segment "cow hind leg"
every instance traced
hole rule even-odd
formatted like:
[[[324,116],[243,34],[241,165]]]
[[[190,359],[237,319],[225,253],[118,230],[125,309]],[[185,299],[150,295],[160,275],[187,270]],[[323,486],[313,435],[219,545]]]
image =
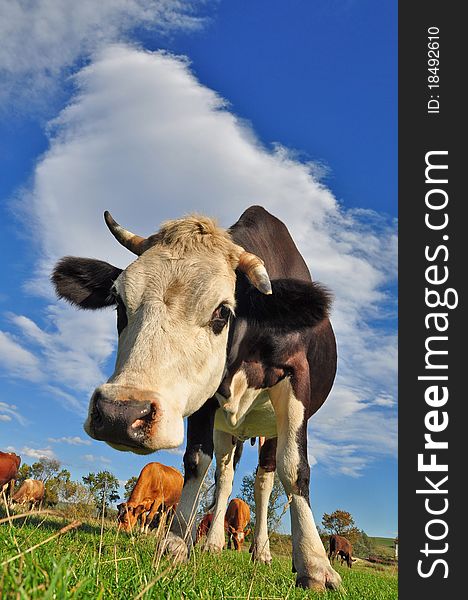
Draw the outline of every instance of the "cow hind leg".
[[[257,469],[254,488],[255,510],[256,517],[255,526],[255,531],[251,549],[252,555],[252,560],[267,564],[270,564],[272,560],[269,543],[267,518],[269,501],[274,482],[274,478],[276,466],[276,455],[277,439],[267,439],[260,450],[259,461],[259,465]]]
[[[229,497],[232,491],[232,487],[234,472],[234,456],[236,448],[235,439],[230,434],[215,430],[213,438],[214,440],[214,449],[216,460],[216,480],[215,503],[213,514],[213,520],[208,533],[204,548],[207,552],[221,552],[225,544],[225,530],[224,521]]]
[[[293,563],[297,573],[296,580],[296,587],[311,588],[321,592],[324,588],[337,589],[341,583],[341,578],[331,566],[322,542],[318,534],[309,502],[309,486],[310,470],[307,458],[307,423],[304,404],[294,390],[290,379],[285,379],[270,390],[270,397],[276,413],[278,434],[277,463],[277,470],[286,492],[291,501],[290,507],[293,548]],[[304,377],[296,373],[296,386],[298,381],[306,388]],[[309,390],[305,388],[302,392],[306,401],[309,394]]]
[[[218,405],[216,401],[210,400],[200,409],[188,418],[187,441],[187,446],[184,456],[184,485],[180,499],[165,540],[164,549],[165,553],[173,557],[175,562],[181,562],[187,560],[196,533],[195,528],[195,522],[201,488],[207,471],[211,463],[213,452],[213,433],[214,413]]]

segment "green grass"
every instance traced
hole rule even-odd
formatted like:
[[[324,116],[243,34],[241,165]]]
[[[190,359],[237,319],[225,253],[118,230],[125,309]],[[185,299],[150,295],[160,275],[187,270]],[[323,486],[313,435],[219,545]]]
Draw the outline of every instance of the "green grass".
[[[351,570],[345,567],[336,566],[343,579],[345,591],[317,594],[295,588],[290,559],[278,555],[271,566],[252,564],[248,552],[237,553],[225,550],[221,555],[206,555],[196,548],[188,564],[175,567],[165,558],[158,560],[156,535],[130,537],[117,531],[114,525],[106,524],[101,538],[99,522],[90,522],[59,536],[28,553],[28,549],[54,535],[70,521],[54,517],[35,516],[0,525],[0,564],[19,553],[23,555],[0,568],[0,599],[43,599],[78,599],[129,600],[136,597],[147,588],[141,597],[147,599],[181,600],[276,599],[326,598],[354,600],[385,600],[397,598],[397,577],[395,569],[380,566],[376,568],[364,563],[356,563]]]

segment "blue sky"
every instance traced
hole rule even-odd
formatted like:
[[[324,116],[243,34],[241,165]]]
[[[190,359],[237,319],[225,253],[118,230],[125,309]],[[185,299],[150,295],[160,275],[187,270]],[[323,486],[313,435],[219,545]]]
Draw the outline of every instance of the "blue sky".
[[[161,221],[191,211],[210,213],[228,227],[250,203],[261,203],[287,223],[315,276],[335,290],[333,321],[338,341],[340,365],[336,384],[326,404],[310,422],[311,500],[316,519],[337,508],[351,510],[358,525],[372,535],[395,535],[397,527],[396,420],[396,316],[397,56],[397,2],[344,1],[192,2],[192,11],[181,12],[178,2],[129,1],[124,11],[117,0],[88,11],[96,3],[38,2],[34,10],[22,11],[20,3],[0,0],[0,102],[0,247],[4,263],[0,288],[0,448],[15,448],[29,464],[39,455],[56,456],[77,478],[91,470],[109,468],[122,481],[139,471],[148,459],[115,451],[86,437],[81,427],[91,389],[112,373],[116,336],[113,312],[79,313],[56,302],[47,280],[53,261],[65,254],[94,256],[124,267],[132,258],[111,240],[101,218],[105,208],[128,227],[144,235],[154,232]],[[255,467],[256,449],[246,448],[234,486]],[[153,458],[175,466],[181,465],[182,451],[161,452]]]

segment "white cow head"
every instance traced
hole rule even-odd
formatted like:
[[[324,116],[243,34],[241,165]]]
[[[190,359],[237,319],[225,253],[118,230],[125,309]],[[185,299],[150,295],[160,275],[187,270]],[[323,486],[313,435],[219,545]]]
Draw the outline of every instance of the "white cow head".
[[[229,322],[235,308],[236,269],[243,272],[262,293],[271,294],[271,285],[262,261],[233,242],[228,232],[206,217],[192,216],[165,223],[157,233],[147,238],[141,238],[124,229],[106,212],[106,222],[116,239],[139,257],[123,271],[99,260],[66,257],[56,265],[52,278],[58,295],[81,308],[95,309],[113,305],[117,307],[119,340],[115,369],[109,380],[94,391],[90,403],[85,429],[92,438],[105,441],[117,449],[143,453],[179,446],[183,441],[183,418],[195,412],[216,392],[224,371]]]

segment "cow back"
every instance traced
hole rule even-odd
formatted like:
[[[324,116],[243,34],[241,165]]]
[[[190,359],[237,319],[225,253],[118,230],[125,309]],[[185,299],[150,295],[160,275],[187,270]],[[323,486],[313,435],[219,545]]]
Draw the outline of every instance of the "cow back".
[[[155,462],[153,462],[146,465],[142,470],[135,486],[129,499],[129,503],[137,505],[141,504],[146,499],[158,500],[161,504],[168,506],[174,506],[179,502],[183,486],[183,477],[177,469]]]

